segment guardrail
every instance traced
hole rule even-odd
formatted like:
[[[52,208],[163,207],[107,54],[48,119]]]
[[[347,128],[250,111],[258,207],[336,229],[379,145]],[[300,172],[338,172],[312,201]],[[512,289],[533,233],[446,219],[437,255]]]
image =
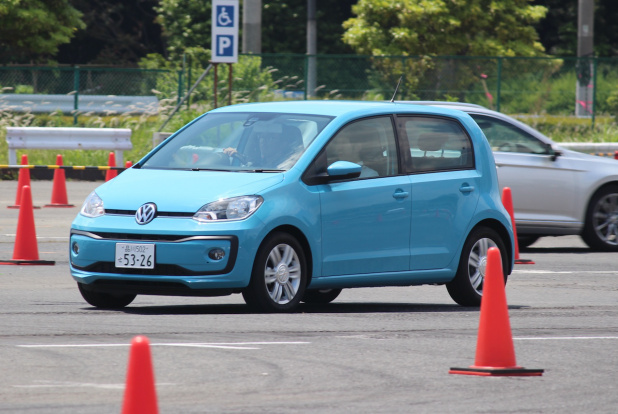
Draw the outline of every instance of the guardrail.
[[[7,110],[13,112],[50,113],[57,111],[65,113],[72,113],[76,111],[83,113],[112,114],[157,114],[159,110],[159,102],[156,96],[126,96],[104,95],[81,95],[77,96],[69,94],[6,94],[0,96],[0,110]]]
[[[73,150],[77,149],[92,150],[98,149],[115,151],[116,160],[119,164],[123,164],[123,150],[132,150],[131,135],[131,130],[124,128],[73,128],[51,127],[6,127],[6,140],[8,147],[8,162],[13,165],[17,164],[16,149],[62,149]]]

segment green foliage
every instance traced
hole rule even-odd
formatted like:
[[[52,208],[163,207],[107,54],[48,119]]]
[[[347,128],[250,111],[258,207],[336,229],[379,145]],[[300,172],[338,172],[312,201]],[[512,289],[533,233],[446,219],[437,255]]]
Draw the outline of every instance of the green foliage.
[[[390,0],[360,0],[352,9],[357,16],[344,22],[345,33],[343,38],[357,53],[375,55],[457,55],[480,56],[540,56],[544,51],[533,25],[545,16],[547,9],[541,6],[531,6],[527,0],[402,0],[394,2]]]
[[[199,48],[189,48],[182,59],[167,60],[158,54],[152,54],[140,61],[140,67],[145,68],[161,68],[169,70],[169,72],[157,78],[156,93],[164,97],[173,97],[184,96],[208,66],[210,51]],[[272,91],[277,86],[273,80],[270,68],[262,69],[260,56],[239,56],[239,61],[232,66],[233,84],[232,103],[267,100],[271,99]],[[214,68],[199,84],[191,94],[189,105],[193,102],[214,102]],[[227,103],[229,90],[229,64],[218,64],[218,101]],[[186,75],[180,79],[183,86],[179,89],[179,77],[181,73]]]
[[[543,115],[539,116],[522,115],[514,117],[540,131],[557,142],[618,142],[618,126],[613,118],[607,116],[601,117],[597,117],[593,126],[590,119],[571,116],[555,116]]]
[[[54,55],[57,51],[59,45],[69,42],[77,30],[86,27],[81,19],[82,14],[70,5],[70,0],[3,0],[0,10],[0,55],[0,63],[12,63],[30,60],[41,62]]]
[[[211,33],[211,2],[207,1],[183,0],[160,0],[160,6],[155,8],[158,14],[157,21],[163,28],[163,35],[166,40],[168,45],[167,49],[171,58],[180,58],[188,50],[195,48],[210,48],[211,42],[210,31]]]

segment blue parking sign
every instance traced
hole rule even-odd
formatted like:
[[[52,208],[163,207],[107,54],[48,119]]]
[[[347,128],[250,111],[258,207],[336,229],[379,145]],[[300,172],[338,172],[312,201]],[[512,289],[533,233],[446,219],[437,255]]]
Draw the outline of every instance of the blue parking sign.
[[[239,0],[213,0],[212,7],[212,29],[211,52],[212,56],[211,61],[215,63],[236,63],[238,59],[239,4]]]
[[[235,48],[234,39],[234,35],[216,35],[216,55],[219,56],[230,57],[234,55]]]

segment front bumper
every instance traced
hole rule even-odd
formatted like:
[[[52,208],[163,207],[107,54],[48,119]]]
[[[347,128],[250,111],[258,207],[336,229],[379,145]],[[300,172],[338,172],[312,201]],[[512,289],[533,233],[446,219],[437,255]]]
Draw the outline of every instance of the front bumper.
[[[158,223],[148,229],[137,227],[134,219],[126,217],[103,217],[95,219],[87,219],[80,216],[75,220],[71,229],[69,251],[71,275],[77,282],[96,290],[111,290],[115,292],[151,293],[154,289],[157,294],[208,295],[208,290],[231,289],[238,291],[249,284],[255,251],[254,247],[259,239],[257,226],[246,226],[247,222],[223,226],[203,226],[190,219],[158,219]],[[140,269],[115,267],[116,243],[155,244],[154,269]],[[220,249],[225,253],[222,259],[214,260],[207,255],[212,249]]]

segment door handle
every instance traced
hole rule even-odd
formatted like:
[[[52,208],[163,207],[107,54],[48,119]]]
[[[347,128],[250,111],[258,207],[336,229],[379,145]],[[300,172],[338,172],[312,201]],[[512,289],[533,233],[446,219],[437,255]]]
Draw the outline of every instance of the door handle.
[[[400,200],[407,198],[409,195],[409,193],[405,191],[399,189],[393,194],[393,198]]]
[[[465,193],[470,193],[474,191],[475,189],[475,187],[466,183],[459,188],[459,189],[460,192]]]

